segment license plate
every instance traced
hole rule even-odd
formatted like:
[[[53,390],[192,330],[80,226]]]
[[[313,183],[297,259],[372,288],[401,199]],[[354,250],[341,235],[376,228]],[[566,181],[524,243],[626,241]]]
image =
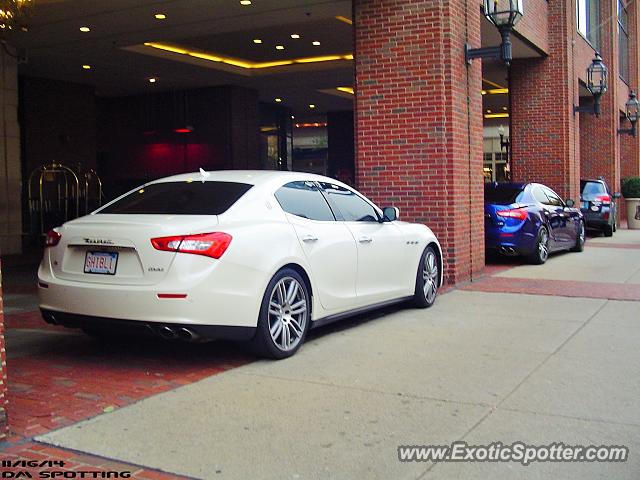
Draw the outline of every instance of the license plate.
[[[85,260],[84,273],[98,274],[115,275],[118,257],[118,252],[87,252]]]

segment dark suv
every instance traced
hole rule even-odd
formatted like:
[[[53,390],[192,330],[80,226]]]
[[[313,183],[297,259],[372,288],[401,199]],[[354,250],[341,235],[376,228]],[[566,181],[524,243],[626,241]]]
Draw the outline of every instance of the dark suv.
[[[588,179],[580,181],[581,201],[580,207],[585,219],[587,228],[591,228],[601,230],[606,237],[611,237],[616,230],[617,226],[617,208],[615,200],[620,198],[620,193],[612,193],[604,179],[599,178],[597,179]]]

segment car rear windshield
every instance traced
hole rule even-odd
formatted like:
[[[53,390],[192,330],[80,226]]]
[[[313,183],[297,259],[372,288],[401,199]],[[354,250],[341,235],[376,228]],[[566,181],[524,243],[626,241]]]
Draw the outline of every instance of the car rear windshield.
[[[593,195],[602,194],[606,193],[605,187],[602,183],[598,182],[581,181],[581,191],[583,196],[588,196]]]
[[[485,186],[484,195],[485,203],[497,204],[502,205],[507,205],[520,202],[523,195],[523,190],[521,187],[509,186]]]
[[[211,181],[184,181],[149,184],[129,194],[96,213],[111,214],[155,214],[190,215],[218,215],[223,213],[228,209],[252,187],[252,185],[242,183]]]

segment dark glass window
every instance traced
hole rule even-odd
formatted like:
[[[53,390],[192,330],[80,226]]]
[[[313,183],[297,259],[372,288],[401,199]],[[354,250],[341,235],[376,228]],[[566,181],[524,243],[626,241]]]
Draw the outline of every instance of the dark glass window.
[[[223,213],[229,208],[253,186],[242,183],[210,181],[183,181],[148,184],[109,205],[97,212],[103,214],[165,214],[188,215],[218,215]]]
[[[544,191],[548,198],[549,199],[547,203],[549,205],[557,207],[564,207],[564,203],[560,197],[554,192],[548,188],[545,188]]]
[[[532,193],[536,201],[547,205],[549,204],[549,200],[547,196],[543,190],[539,187],[534,187],[532,191]]]
[[[374,207],[354,192],[341,186],[332,183],[324,182],[319,182],[332,205],[338,209],[344,221],[352,221],[379,222],[379,217]]]
[[[600,42],[600,0],[577,0],[576,4],[577,26],[579,33],[589,41],[594,48],[599,48]]]
[[[294,215],[312,220],[327,221],[334,221],[335,218],[329,206],[316,184],[312,182],[298,181],[288,183],[276,191],[275,196],[284,211]]]
[[[625,0],[618,0],[618,39],[619,43],[618,47],[619,61],[619,75],[624,81],[628,83],[629,75],[629,17]]]
[[[581,181],[581,193],[584,197],[607,193],[604,185],[599,182],[595,182]]]
[[[507,205],[520,202],[524,193],[522,188],[520,187],[509,185],[485,185],[484,196],[485,203],[501,205]]]

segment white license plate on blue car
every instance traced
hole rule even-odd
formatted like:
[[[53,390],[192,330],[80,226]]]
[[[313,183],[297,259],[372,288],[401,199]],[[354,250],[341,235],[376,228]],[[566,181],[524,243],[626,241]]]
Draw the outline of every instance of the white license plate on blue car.
[[[85,258],[84,273],[98,274],[115,275],[117,266],[118,256],[118,252],[92,252],[88,251]]]

